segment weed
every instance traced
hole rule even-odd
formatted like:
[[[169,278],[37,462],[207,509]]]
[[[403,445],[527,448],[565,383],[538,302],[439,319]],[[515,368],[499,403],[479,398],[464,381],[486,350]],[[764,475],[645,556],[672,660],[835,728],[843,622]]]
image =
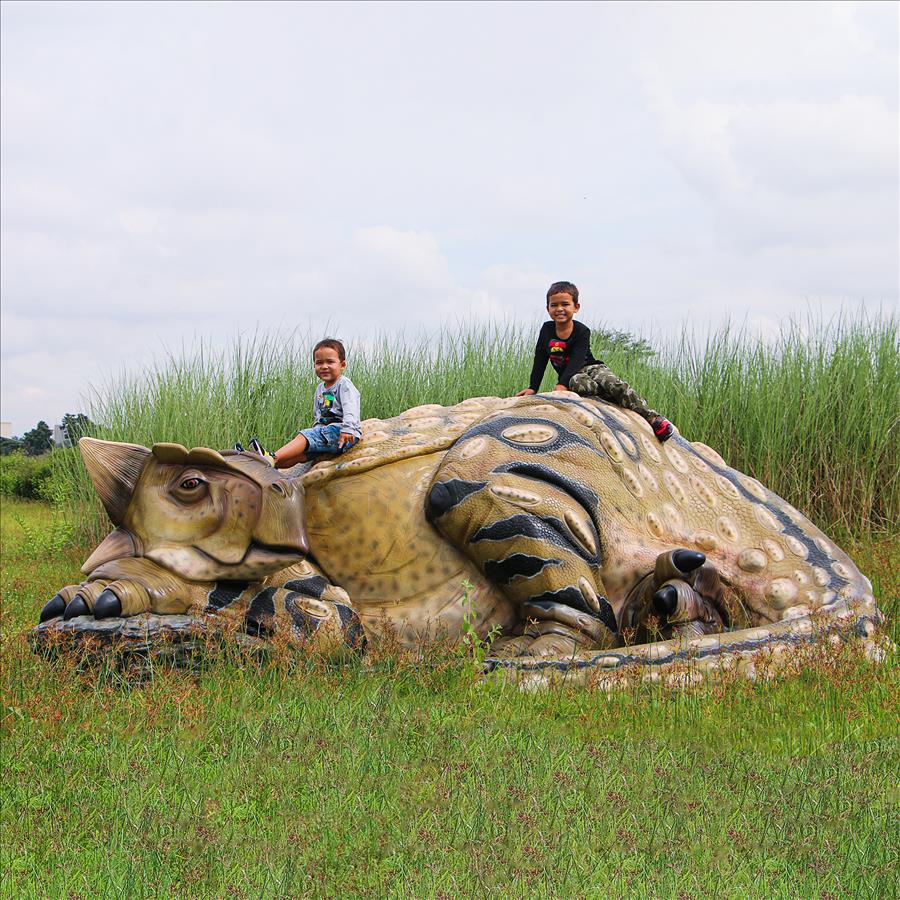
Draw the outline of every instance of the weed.
[[[34,525],[18,513],[13,512],[12,517],[21,529],[23,538],[22,547],[26,555],[36,557],[58,552],[73,542],[74,524],[60,509],[55,508],[50,523],[44,522]]]
[[[458,652],[473,663],[473,669],[478,674],[483,673],[484,663],[496,638],[501,634],[502,628],[498,625],[492,625],[483,639],[479,634],[476,625],[478,620],[477,603],[473,593],[474,585],[467,580],[463,580],[462,587],[464,592],[461,604],[464,611],[461,627],[462,635]]]

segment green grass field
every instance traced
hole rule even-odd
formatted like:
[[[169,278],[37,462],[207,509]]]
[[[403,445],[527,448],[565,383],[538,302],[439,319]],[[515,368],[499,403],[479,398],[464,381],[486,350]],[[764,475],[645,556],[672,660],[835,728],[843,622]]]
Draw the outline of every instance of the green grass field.
[[[481,679],[473,662],[444,647],[422,662],[388,656],[329,666],[305,657],[280,657],[264,667],[227,655],[198,674],[158,669],[141,682],[32,656],[25,638],[44,602],[62,585],[73,582],[103,523],[74,451],[56,459],[55,505],[4,498],[0,515],[2,546],[2,782],[0,786],[0,894],[4,897],[455,897],[459,896],[598,897],[897,897],[898,869],[898,671],[896,653],[880,666],[867,663],[851,648],[828,651],[796,677],[670,693],[649,684],[610,696],[584,689],[526,693],[505,682]],[[856,321],[804,334],[796,328],[771,346],[720,333],[698,349],[678,341],[649,357],[620,346],[594,348],[683,429],[777,491],[837,538],[872,581],[892,638],[900,640],[900,583],[897,322]],[[105,386],[91,412],[100,436],[146,443],[162,439],[220,447],[255,433],[276,444],[306,416],[312,384],[303,338],[290,345],[260,339],[221,357],[198,354],[170,360],[140,380]],[[521,330],[448,335],[430,362],[374,341],[351,360],[367,416],[385,416],[422,402],[453,403],[467,395],[512,393],[527,379],[530,340]]]
[[[649,687],[613,696],[582,690],[524,693],[505,683],[479,681],[472,665],[446,651],[424,664],[392,659],[330,668],[302,659],[261,668],[222,661],[200,674],[157,670],[147,682],[131,684],[32,656],[24,639],[43,602],[60,585],[74,581],[87,548],[58,546],[67,530],[48,505],[6,500],[2,510],[2,786],[0,790],[0,845],[3,897],[584,896],[681,896],[887,897],[897,892],[898,677],[895,661],[875,667],[847,652],[826,658],[795,679],[670,695]],[[860,567],[879,576],[881,597],[900,596],[900,554],[895,540],[854,545]],[[881,605],[896,624],[897,600]]]

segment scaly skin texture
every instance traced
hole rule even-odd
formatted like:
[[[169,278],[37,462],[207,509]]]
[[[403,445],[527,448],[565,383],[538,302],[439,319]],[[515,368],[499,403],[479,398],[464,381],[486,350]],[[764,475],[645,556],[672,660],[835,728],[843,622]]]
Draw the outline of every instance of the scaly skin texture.
[[[800,513],[756,481],[728,467],[712,449],[677,436],[661,446],[641,417],[591,398],[558,392],[519,398],[473,398],[450,408],[422,406],[389,420],[366,420],[360,445],[338,458],[280,473],[255,455],[158,444],[153,449],[82,439],[81,452],[116,529],[85,563],[86,581],[63,588],[45,608],[39,633],[69,629],[95,618],[156,614],[186,614],[206,623],[211,616],[228,618],[263,638],[283,624],[293,640],[306,643],[320,635],[352,645],[379,639],[388,635],[408,647],[446,637],[457,640],[468,623],[496,638],[488,668],[507,668],[543,680],[560,671],[574,678],[636,664],[659,671],[717,669],[750,662],[762,649],[785,651],[823,630],[869,637],[880,617],[869,582],[842,551]]]

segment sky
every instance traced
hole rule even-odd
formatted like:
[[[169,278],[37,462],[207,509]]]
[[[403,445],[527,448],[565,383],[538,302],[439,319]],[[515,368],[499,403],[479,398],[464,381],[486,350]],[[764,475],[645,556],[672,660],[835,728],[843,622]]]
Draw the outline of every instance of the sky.
[[[540,323],[549,283],[572,279],[582,291],[581,319],[653,337],[674,330],[715,328],[727,318],[763,335],[776,333],[785,318],[859,311],[888,316],[900,308],[900,195],[898,5],[892,2],[452,3],[45,3],[0,3],[0,416],[17,434],[85,408],[89,392],[120,373],[136,374],[170,348],[229,344],[241,334],[330,331],[354,343],[378,331],[412,333],[463,320]]]

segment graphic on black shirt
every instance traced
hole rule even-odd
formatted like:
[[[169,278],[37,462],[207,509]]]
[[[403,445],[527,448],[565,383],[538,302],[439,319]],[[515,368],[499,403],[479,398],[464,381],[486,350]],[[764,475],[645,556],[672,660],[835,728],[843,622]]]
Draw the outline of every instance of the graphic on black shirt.
[[[561,371],[565,366],[569,364],[571,357],[566,353],[567,347],[567,343],[565,340],[558,339],[549,341],[549,354],[551,363],[557,371]]]

